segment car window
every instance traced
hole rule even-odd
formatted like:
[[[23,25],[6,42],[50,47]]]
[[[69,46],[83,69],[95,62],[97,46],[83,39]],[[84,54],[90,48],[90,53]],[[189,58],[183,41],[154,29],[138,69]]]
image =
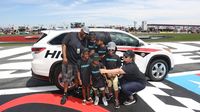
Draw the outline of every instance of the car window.
[[[122,45],[131,46],[137,46],[138,42],[138,40],[126,34],[117,32],[110,32],[110,36],[112,40],[113,41],[117,44],[115,45],[119,45],[124,46]]]
[[[61,45],[62,43],[63,38],[65,37],[67,33],[62,33],[64,34],[61,34],[56,37],[49,42],[50,44],[55,45]]]
[[[100,37],[103,38],[104,43],[107,44],[109,41],[110,43],[110,40],[106,34],[108,33],[104,32],[90,32],[90,34],[95,34],[96,37]]]
[[[36,42],[37,43],[45,37],[48,35],[46,34],[44,32]]]

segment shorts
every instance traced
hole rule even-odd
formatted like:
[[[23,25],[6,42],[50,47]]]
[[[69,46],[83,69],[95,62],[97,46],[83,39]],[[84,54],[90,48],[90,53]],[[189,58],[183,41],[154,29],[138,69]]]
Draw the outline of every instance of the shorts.
[[[118,91],[118,76],[115,76],[115,77],[107,80],[107,84],[109,84],[106,86],[111,87],[113,86],[114,91]]]
[[[95,91],[99,89],[100,91],[104,91],[105,89],[105,87],[103,87],[97,88],[93,87],[91,88]]]
[[[76,65],[68,64],[62,64],[62,81],[64,82],[68,82],[68,83],[72,82],[73,79],[76,78],[77,74],[78,67]]]

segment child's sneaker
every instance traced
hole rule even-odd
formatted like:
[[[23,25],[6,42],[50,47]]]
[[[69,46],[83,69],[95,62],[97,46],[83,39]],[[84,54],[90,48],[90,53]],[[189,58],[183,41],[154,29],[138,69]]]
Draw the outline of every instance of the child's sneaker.
[[[97,96],[95,96],[95,98],[94,105],[98,105],[99,101],[99,97]]]
[[[104,98],[103,96],[102,101],[104,105],[104,106],[108,106],[108,103],[105,96]]]
[[[86,105],[86,99],[84,99],[83,101],[82,99],[82,104],[85,105]]]
[[[93,103],[93,99],[90,97],[89,96],[88,101],[91,103]]]

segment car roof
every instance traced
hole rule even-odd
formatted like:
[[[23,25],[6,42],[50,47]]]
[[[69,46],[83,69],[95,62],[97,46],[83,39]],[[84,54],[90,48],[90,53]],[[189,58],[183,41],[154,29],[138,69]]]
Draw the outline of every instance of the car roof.
[[[66,29],[62,30],[64,29],[60,30],[44,30],[40,32],[44,33],[48,35],[53,35],[49,37],[51,38],[46,39],[48,40],[55,37],[57,35],[59,35],[63,33],[72,32],[78,32],[82,29],[80,28],[68,28],[70,29]],[[128,35],[131,35],[136,38],[140,41],[142,41],[144,44],[144,41],[143,41],[137,37],[129,33],[118,29],[104,28],[89,28],[90,32],[119,32],[124,33]]]
[[[68,29],[56,30],[44,30],[40,32],[48,34],[50,32],[64,33],[67,32],[78,32],[82,29],[80,28],[72,28]],[[116,29],[104,28],[89,28],[90,31],[103,31],[116,32],[126,32],[121,30]]]

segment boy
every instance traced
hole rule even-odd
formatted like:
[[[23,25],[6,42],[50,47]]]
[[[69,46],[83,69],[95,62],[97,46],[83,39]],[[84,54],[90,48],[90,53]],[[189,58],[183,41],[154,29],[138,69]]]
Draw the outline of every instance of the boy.
[[[87,98],[88,98],[87,100],[91,102],[92,104],[93,102],[93,101],[91,97],[90,96],[90,77],[89,70],[89,66],[91,62],[90,58],[89,57],[89,49],[87,48],[85,48],[82,53],[81,55],[81,59],[78,62],[78,76],[79,84],[82,85],[82,93],[83,99],[82,104],[84,105],[86,104],[86,92],[87,94]]]
[[[102,60],[105,55],[107,51],[107,49],[102,37],[96,37],[96,43],[98,47],[96,53],[98,53],[100,58],[100,62]]]
[[[107,46],[108,52],[103,59],[102,62],[106,67],[106,69],[110,69],[119,68],[121,67],[121,60],[119,56],[115,54],[116,50],[116,44],[113,42],[109,42]],[[107,81],[109,93],[109,97],[110,99],[113,95],[112,94],[112,86],[113,86],[115,98],[115,108],[120,108],[118,94],[119,94],[118,89],[118,76],[114,76],[116,77],[107,77]]]
[[[105,68],[102,63],[99,62],[100,57],[99,56],[96,52],[93,56],[92,61],[91,65],[90,63],[90,67],[89,71],[90,69],[91,79],[91,84],[94,91],[95,98],[94,105],[98,105],[99,101],[99,98],[97,92],[98,88],[101,91],[102,95],[102,101],[105,106],[109,105],[108,104],[105,96],[105,90],[106,82],[105,82],[106,80],[104,76],[102,75],[101,74],[99,70],[101,69],[99,68]]]
[[[124,105],[130,105],[136,102],[136,100],[134,96],[135,93],[140,91],[144,89],[146,86],[147,81],[144,74],[140,71],[135,62],[135,53],[133,51],[129,50],[123,54],[123,61],[124,63],[122,67],[121,68],[111,69],[100,69],[100,72],[103,74],[108,73],[106,74],[110,77],[113,77],[119,74],[123,76],[122,77],[120,80],[120,83],[122,91],[126,95],[127,99],[124,103]]]
[[[88,43],[88,48],[90,51],[90,56],[91,56],[96,52],[98,45],[97,47],[96,41],[96,37],[95,33],[92,33],[88,36],[90,36]]]

